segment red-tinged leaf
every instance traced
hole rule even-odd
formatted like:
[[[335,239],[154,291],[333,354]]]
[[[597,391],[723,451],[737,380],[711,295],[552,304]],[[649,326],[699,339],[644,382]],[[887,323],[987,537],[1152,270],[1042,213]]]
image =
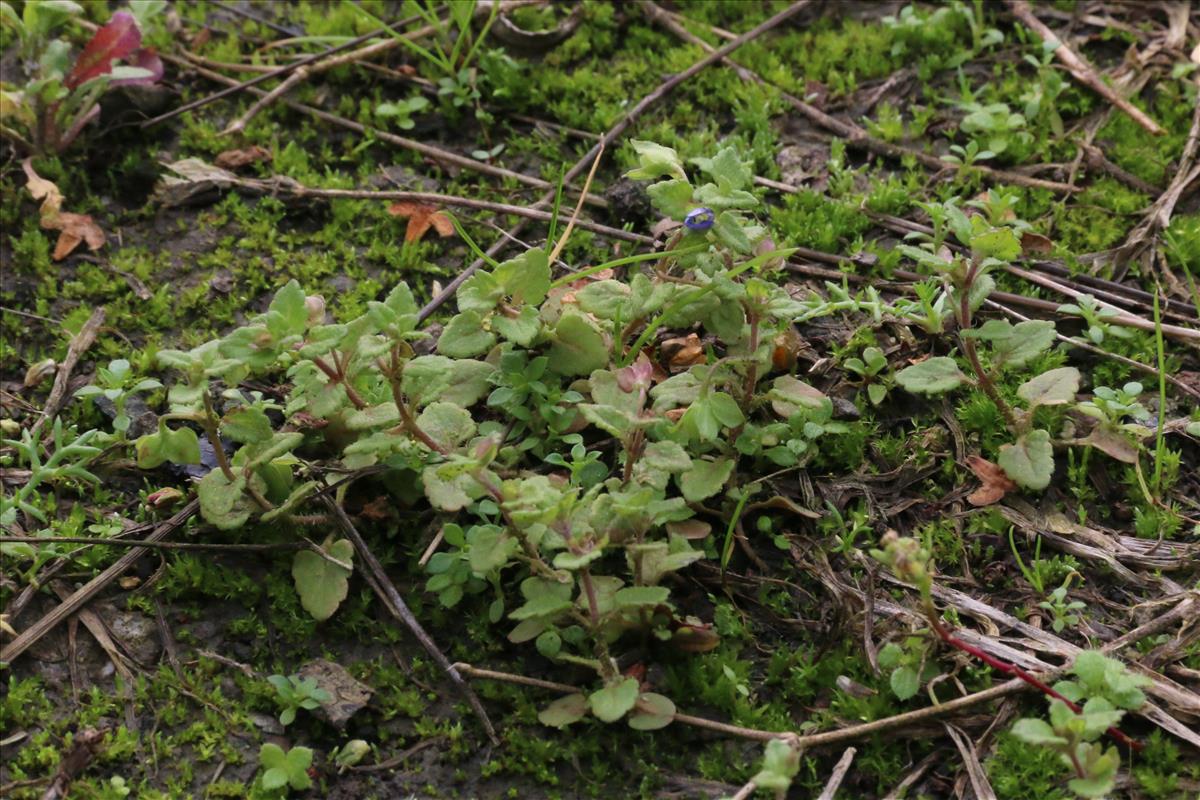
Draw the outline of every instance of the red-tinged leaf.
[[[247,148],[226,150],[220,153],[214,160],[214,165],[223,169],[237,169],[258,162],[272,159],[272,153],[262,146],[255,145]]]
[[[138,78],[129,78],[112,81],[110,85],[114,87],[123,86],[147,86],[156,83],[163,78],[164,70],[163,62],[154,48],[145,48],[137,50],[130,58],[124,60],[128,65],[149,71],[149,75]]]
[[[432,226],[443,239],[452,235],[455,231],[452,220],[436,207],[409,202],[399,202],[389,205],[388,212],[392,215],[408,219],[404,242],[408,243],[420,241]]]
[[[1002,499],[1007,492],[1017,490],[1017,486],[1005,473],[999,466],[981,457],[972,455],[967,458],[967,465],[981,482],[981,486],[966,499],[974,506],[985,506],[993,504]]]
[[[121,11],[115,13],[109,22],[97,31],[78,58],[74,67],[64,82],[67,88],[72,89],[91,79],[107,74],[112,70],[113,61],[125,58],[138,50],[141,44],[141,33],[132,14]]]

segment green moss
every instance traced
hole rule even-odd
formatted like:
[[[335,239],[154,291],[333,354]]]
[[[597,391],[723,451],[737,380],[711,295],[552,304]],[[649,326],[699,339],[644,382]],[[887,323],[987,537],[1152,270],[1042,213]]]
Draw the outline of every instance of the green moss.
[[[1064,768],[1057,754],[1047,749],[1022,742],[1006,731],[998,736],[996,752],[984,762],[990,781],[1000,800],[1026,800],[1032,796],[1043,800],[1073,800],[1074,795],[1065,788]]]
[[[771,212],[773,230],[777,231],[777,244],[782,247],[801,246],[826,252],[840,252],[846,242],[867,230],[870,225],[870,221],[855,208],[810,190],[803,190],[783,198],[780,206],[773,208]]]
[[[1138,212],[1146,207],[1148,198],[1111,178],[1102,177],[1081,192],[1073,202],[1059,208],[1055,218],[1056,238],[1063,248],[1075,253],[1091,253],[1105,250],[1121,243],[1129,230],[1137,221]]]
[[[1153,136],[1125,114],[1113,113],[1104,128],[1098,133],[1097,140],[1105,145],[1105,153],[1116,164],[1153,185],[1164,187],[1171,178],[1171,166],[1181,153],[1190,126],[1191,110],[1197,101],[1194,87],[1189,89],[1183,81],[1161,81],[1156,86],[1153,105],[1147,110],[1136,96],[1132,102],[1146,110],[1165,131],[1165,135]]]

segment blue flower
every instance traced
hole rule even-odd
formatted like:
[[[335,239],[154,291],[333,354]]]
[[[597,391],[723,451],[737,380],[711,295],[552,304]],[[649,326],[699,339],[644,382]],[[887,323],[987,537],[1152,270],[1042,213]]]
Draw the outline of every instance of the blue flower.
[[[684,220],[685,227],[693,231],[705,231],[711,228],[715,220],[715,215],[712,209],[707,207],[699,207],[688,212]]]

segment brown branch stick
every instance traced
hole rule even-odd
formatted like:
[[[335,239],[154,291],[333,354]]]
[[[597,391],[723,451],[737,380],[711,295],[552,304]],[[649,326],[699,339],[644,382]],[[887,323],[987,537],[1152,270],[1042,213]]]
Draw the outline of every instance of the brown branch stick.
[[[0,650],[0,662],[11,663],[26,650],[62,621],[82,607],[110,583],[121,575],[149,550],[145,547],[136,547],[123,554],[119,559],[60,604],[19,635]],[[148,542],[160,541],[185,524],[198,509],[199,501],[194,499],[173,516],[159,525],[147,537]]]
[[[468,702],[493,744],[499,743],[495,729],[478,697],[424,629],[409,608],[387,575],[382,565],[370,550],[349,517],[338,502],[326,492],[322,498],[344,533],[354,546],[363,564],[366,579],[392,616],[401,621],[452,681]]]
[[[42,416],[30,427],[30,437],[35,443],[38,439],[40,431],[46,422],[56,416],[69,399],[68,387],[71,374],[82,356],[93,344],[104,321],[106,313],[104,307],[97,307],[81,329],[70,341],[67,354],[63,362],[58,368],[55,379],[42,411]]]
[[[1054,51],[1056,58],[1063,63],[1076,80],[1092,89],[1121,110],[1146,130],[1155,135],[1162,135],[1165,131],[1147,115],[1102,81],[1093,67],[1078,55],[1049,28],[1035,16],[1029,4],[1024,0],[1008,0],[1011,13],[1026,26],[1032,30],[1048,45],[1057,45]]]
[[[371,127],[306,104],[285,98],[282,102],[290,108],[310,115],[325,122],[365,135],[370,135],[381,141],[414,151],[434,161],[452,164],[459,167],[499,178],[512,180],[538,189],[554,191],[554,187],[547,181],[464,156],[448,150]],[[186,65],[204,77],[218,83],[229,85],[240,85],[237,81],[218,72],[193,64],[168,54],[161,54],[162,59],[171,63]],[[590,195],[585,202],[597,207],[606,207],[606,201],[601,197]],[[252,86],[248,91],[260,97],[268,93]]]

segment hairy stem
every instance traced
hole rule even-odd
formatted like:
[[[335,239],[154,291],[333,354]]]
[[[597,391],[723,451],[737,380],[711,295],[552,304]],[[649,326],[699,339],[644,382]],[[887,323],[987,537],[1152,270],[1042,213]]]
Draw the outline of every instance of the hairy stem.
[[[392,395],[401,420],[401,424],[405,431],[417,439],[432,451],[444,456],[448,455],[448,449],[432,438],[418,426],[405,399],[401,390],[401,379],[403,368],[397,348],[393,347],[391,364],[387,374]]]
[[[218,433],[218,419],[215,413],[210,392],[207,388],[202,392],[205,414],[199,421],[204,429],[219,467],[229,483],[233,483],[236,479],[225,453]]]
[[[973,323],[970,302],[971,291],[980,271],[979,261],[973,259],[962,285],[958,318],[962,348],[976,375],[979,386],[997,407],[1013,434],[1019,434],[1023,429],[1011,407],[1000,395],[991,376],[984,368],[977,352],[975,340],[967,334]]]
[[[358,411],[365,409],[367,405],[361,396],[348,381],[340,368],[336,369],[318,356],[313,356],[312,361],[328,378],[330,382],[342,384],[348,398]],[[335,363],[337,363],[337,358],[335,353]]]

